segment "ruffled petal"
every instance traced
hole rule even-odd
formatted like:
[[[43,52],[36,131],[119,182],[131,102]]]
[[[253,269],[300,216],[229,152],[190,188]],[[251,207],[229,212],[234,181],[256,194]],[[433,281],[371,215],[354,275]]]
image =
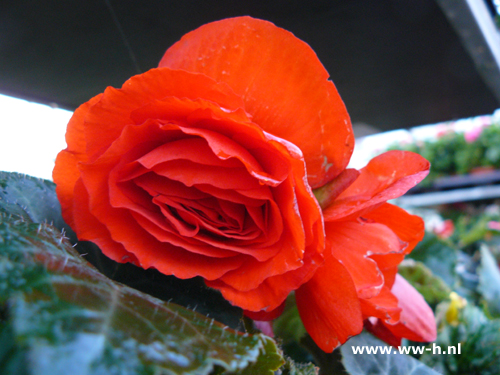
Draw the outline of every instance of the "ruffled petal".
[[[326,240],[327,238],[326,252],[330,252],[345,266],[354,282],[358,294],[360,298],[369,298],[377,295],[380,291],[384,284],[384,276],[377,261],[373,259],[376,255],[383,260],[388,256],[393,260],[392,255],[401,253],[404,245],[392,231],[385,225],[358,220],[358,221],[325,222]],[[398,258],[393,266],[397,266],[401,260]]]
[[[421,241],[425,233],[425,227],[422,218],[418,216],[410,214],[400,207],[387,203],[386,203],[363,215],[363,217],[369,220],[386,225],[388,227],[398,236],[400,240],[408,243],[404,250],[404,254],[408,254],[413,250],[417,243]]]
[[[133,213],[128,210],[111,206],[116,199],[120,199],[117,194],[110,195],[112,190],[117,188],[109,185],[109,179],[114,167],[121,161],[126,164],[136,159],[153,145],[147,143],[152,139],[156,142],[158,146],[164,143],[165,132],[153,122],[148,122],[140,126],[130,126],[126,127],[120,139],[113,144],[102,157],[94,162],[80,165],[81,178],[89,196],[87,205],[90,213],[107,228],[112,239],[125,247],[129,252],[134,254],[143,268],[154,267],[164,274],[176,276],[180,278],[188,278],[199,276],[209,279],[215,279],[220,277],[228,271],[240,267],[245,261],[241,258],[229,257],[221,258],[194,253],[169,243],[158,241],[151,233],[139,224]],[[93,240],[93,235],[89,232],[87,237],[81,239]]]
[[[91,107],[100,100],[102,93],[93,98],[76,109],[67,126],[66,139],[68,147],[60,152],[57,156],[52,176],[56,186],[56,190],[62,209],[62,214],[67,224],[73,226],[74,224],[72,212],[72,200],[74,196],[74,191],[75,185],[80,176],[80,173],[77,166],[79,162],[86,161],[88,156],[85,153],[86,146],[83,126],[83,122],[86,115]]]
[[[397,297],[392,294],[390,288],[384,286],[378,295],[368,299],[361,298],[360,300],[362,312],[364,318],[373,317],[383,320],[384,322],[394,324],[398,322],[400,318],[401,309],[399,306]]]
[[[196,102],[192,106],[188,106],[187,102],[203,98],[206,103],[212,102],[217,103],[217,107],[223,108],[228,116],[239,109],[243,108],[244,103],[228,86],[222,83],[218,83],[206,76],[178,70],[173,70],[166,68],[159,68],[150,70],[140,75],[134,76],[124,83],[121,89],[107,88],[98,102],[94,104],[85,117],[85,127],[86,151],[94,160],[99,156],[119,137],[125,126],[134,124],[140,113],[139,109],[146,107],[143,111],[151,118],[158,118],[154,112],[149,112],[148,106],[158,100],[171,97],[174,106],[176,100],[182,103],[169,112],[171,121],[197,109],[204,108],[203,103]]]
[[[430,164],[427,160],[415,153],[402,151],[390,151],[373,158],[361,171],[359,176],[329,207],[324,210],[325,221],[343,219],[351,215],[356,216],[362,216],[367,210],[372,209],[384,202],[401,196],[425,178],[429,172]]]
[[[226,82],[245,101],[245,110],[252,115],[252,120],[260,125],[265,131],[294,143],[303,151],[306,162],[309,182],[312,187],[318,187],[331,180],[345,169],[353,149],[354,139],[349,117],[345,107],[333,83],[328,80],[328,74],[311,48],[292,34],[268,22],[247,17],[237,17],[207,24],[187,34],[178,42],[168,49],[158,66],[184,70],[205,74],[219,82]]]
[[[241,291],[243,290],[236,289],[220,280],[205,280],[207,286],[220,290],[225,299],[245,310],[256,312],[263,311],[263,314],[267,312],[271,312],[279,307],[285,300],[289,294],[311,279],[315,273],[322,259],[321,254],[313,254],[305,258],[302,266],[298,268],[282,274],[266,278],[263,282],[254,289]]]
[[[122,244],[112,241],[109,232],[106,227],[91,214],[89,210],[88,198],[88,194],[83,184],[80,178],[75,185],[75,196],[73,202],[73,207],[79,213],[74,217],[73,227],[79,234],[79,241],[89,240],[96,244],[99,248],[103,248],[107,249],[106,256],[119,263],[131,263],[138,265],[139,263],[135,255],[127,251]]]
[[[310,281],[301,286],[295,293],[298,310],[306,330],[320,348],[326,352],[331,352],[350,337],[360,333],[363,327],[361,309],[355,286],[346,268],[332,256],[327,256],[324,266],[318,269]]]

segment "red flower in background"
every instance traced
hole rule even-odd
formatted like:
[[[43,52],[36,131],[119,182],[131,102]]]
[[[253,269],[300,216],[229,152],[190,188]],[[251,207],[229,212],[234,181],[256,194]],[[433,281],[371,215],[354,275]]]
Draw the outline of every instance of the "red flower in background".
[[[433,318],[426,317],[420,325],[398,290],[397,266],[423,236],[422,220],[385,201],[400,196],[426,176],[430,164],[413,153],[393,152],[380,156],[359,172],[346,168],[355,142],[347,111],[327,73],[310,47],[288,32],[264,21],[242,17],[207,24],[188,34],[166,51],[159,68],[129,79],[120,90],[110,89],[81,106],[69,122],[67,136],[68,148],[59,154],[53,176],[65,218],[81,239],[96,242],[105,254],[119,262],[131,262],[182,278],[202,276],[208,285],[219,290],[230,302],[245,309],[247,314],[259,319],[276,317],[287,295],[295,289],[298,308],[306,328],[321,349],[329,351],[362,330],[364,320],[372,316],[399,338],[413,335],[423,340],[432,339]],[[323,214],[310,190],[316,187]]]
[[[442,221],[437,227],[433,229],[434,233],[440,238],[446,239],[451,237],[455,231],[455,227],[453,222],[450,218],[446,220]]]

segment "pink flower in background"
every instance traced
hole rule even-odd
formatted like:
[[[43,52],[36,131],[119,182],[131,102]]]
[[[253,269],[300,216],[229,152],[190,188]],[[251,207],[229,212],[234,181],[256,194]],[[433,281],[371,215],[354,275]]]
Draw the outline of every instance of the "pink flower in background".
[[[445,125],[440,125],[437,127],[436,138],[440,138],[448,134],[453,131],[447,126]]]
[[[482,132],[483,128],[481,127],[476,127],[464,133],[464,137],[467,143],[471,143],[477,140]]]
[[[500,231],[500,222],[496,221],[489,221],[487,224],[487,228],[491,230],[493,230]]]

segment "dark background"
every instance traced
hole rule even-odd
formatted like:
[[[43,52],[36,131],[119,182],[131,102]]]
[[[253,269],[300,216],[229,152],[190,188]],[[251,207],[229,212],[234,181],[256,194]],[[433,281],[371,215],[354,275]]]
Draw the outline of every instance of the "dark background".
[[[364,123],[382,130],[401,128],[491,113],[500,105],[463,46],[460,39],[435,0],[254,0],[250,1],[206,0],[167,1],[153,0],[132,1],[122,0],[1,0],[0,5],[0,93],[51,104],[72,110],[109,86],[119,87],[131,76],[157,66],[165,50],[187,32],[205,23],[232,16],[247,15],[268,20],[290,31],[311,45],[329,72],[343,99],[355,124]]]

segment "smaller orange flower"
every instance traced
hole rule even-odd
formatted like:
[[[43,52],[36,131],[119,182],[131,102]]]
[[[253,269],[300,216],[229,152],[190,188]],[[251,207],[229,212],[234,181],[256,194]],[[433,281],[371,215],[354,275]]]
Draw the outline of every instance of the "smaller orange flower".
[[[316,272],[312,279],[297,290],[296,297],[298,306],[304,325],[319,347],[328,352],[346,340],[356,328],[361,331],[360,321],[375,317],[395,337],[404,337],[419,341],[434,341],[436,334],[436,325],[432,311],[417,291],[396,273],[398,265],[424,236],[424,225],[422,219],[386,202],[400,196],[423,179],[429,172],[429,162],[420,156],[411,152],[391,151],[372,159],[362,171],[348,170],[317,192],[325,209],[324,213],[326,236],[325,265]],[[350,303],[345,303],[347,292],[358,297],[355,304],[353,298],[349,298]],[[342,285],[342,290],[332,286],[334,277],[341,280],[335,283]]]

